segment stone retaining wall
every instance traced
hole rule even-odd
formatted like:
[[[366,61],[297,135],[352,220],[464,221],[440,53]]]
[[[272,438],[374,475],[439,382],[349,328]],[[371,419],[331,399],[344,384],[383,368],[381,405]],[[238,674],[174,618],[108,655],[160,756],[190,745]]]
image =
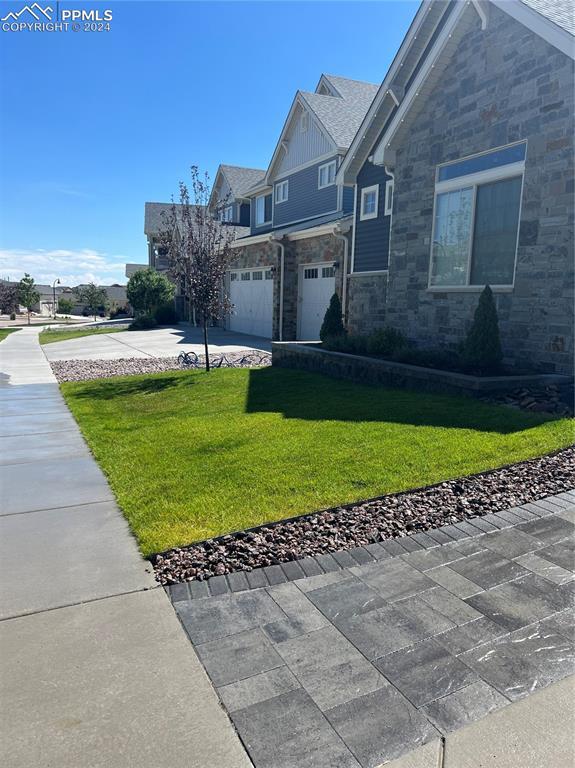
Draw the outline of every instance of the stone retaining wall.
[[[514,376],[480,377],[455,372],[443,371],[373,358],[328,351],[320,348],[319,344],[298,342],[272,342],[272,365],[280,367],[304,370],[323,374],[360,383],[476,397],[483,397],[510,392],[519,388],[542,387],[550,385],[567,386],[572,384],[572,377],[554,374],[542,374]]]

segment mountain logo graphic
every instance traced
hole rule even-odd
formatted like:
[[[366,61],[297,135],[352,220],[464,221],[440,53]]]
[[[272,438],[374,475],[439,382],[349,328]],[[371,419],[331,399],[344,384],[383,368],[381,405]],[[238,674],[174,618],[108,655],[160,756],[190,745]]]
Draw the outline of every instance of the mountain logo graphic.
[[[52,7],[47,6],[43,9],[36,1],[31,5],[27,5],[17,12],[10,12],[0,20],[3,21],[7,21],[12,20],[16,21],[24,14],[29,14],[38,21],[40,21],[44,19],[51,20],[51,14],[53,11]]]

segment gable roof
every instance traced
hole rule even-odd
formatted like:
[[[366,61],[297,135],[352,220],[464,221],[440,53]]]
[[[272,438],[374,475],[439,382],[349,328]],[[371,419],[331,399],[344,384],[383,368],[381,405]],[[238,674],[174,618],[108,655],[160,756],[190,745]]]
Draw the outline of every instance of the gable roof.
[[[403,41],[339,169],[337,176],[337,182],[354,183],[357,172],[376,146],[375,163],[383,162],[384,144],[406,112],[413,98],[426,80],[438,80],[440,68],[434,65],[442,51],[455,45],[455,32],[464,16],[468,7],[473,7],[481,19],[483,29],[489,22],[489,5],[495,6],[515,19],[571,58],[575,58],[575,46],[571,27],[573,13],[569,19],[571,0],[473,0],[469,3],[440,0],[423,0]]]
[[[261,169],[250,168],[221,164],[218,171],[224,175],[230,188],[233,198],[240,198],[244,197],[247,190],[263,180],[265,174],[265,170]]]
[[[154,236],[165,230],[168,223],[168,217],[171,212],[172,207],[172,203],[145,202],[144,233],[148,236]],[[249,232],[249,228],[226,224],[219,222],[219,226],[227,226],[232,227],[235,238],[243,236]],[[181,204],[175,204],[177,213],[181,208]],[[199,207],[201,208],[205,206],[192,206],[192,208]]]
[[[321,130],[333,144],[334,151],[346,152],[371,103],[378,90],[378,86],[370,83],[332,75],[322,75],[315,92],[297,91],[291,106],[265,176],[265,184],[269,183],[270,176],[292,123],[292,119],[299,105],[313,114]],[[324,80],[328,83],[332,94],[318,93]]]

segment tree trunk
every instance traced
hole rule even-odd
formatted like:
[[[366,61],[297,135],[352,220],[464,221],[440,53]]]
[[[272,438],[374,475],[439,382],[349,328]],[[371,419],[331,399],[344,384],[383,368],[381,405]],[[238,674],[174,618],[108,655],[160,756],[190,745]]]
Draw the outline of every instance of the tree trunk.
[[[29,309],[28,310],[27,315],[28,323],[26,324],[30,325],[30,319],[31,313]]]
[[[207,317],[204,317],[203,322],[204,349],[205,351],[205,364],[206,372],[210,373],[210,364],[208,348],[208,321]]]

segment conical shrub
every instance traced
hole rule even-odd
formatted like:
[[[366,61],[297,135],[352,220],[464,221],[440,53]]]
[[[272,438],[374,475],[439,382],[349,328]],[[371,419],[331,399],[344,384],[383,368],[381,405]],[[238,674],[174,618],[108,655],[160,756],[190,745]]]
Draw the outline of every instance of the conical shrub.
[[[462,353],[462,361],[467,368],[484,373],[496,373],[500,370],[503,356],[501,345],[497,311],[491,287],[486,286],[480,296],[478,305],[475,311],[474,318],[465,340]]]
[[[342,306],[338,296],[335,292],[331,298],[330,303],[326,311],[320,331],[320,338],[322,343],[331,338],[340,337],[345,335],[345,328],[342,319]]]

